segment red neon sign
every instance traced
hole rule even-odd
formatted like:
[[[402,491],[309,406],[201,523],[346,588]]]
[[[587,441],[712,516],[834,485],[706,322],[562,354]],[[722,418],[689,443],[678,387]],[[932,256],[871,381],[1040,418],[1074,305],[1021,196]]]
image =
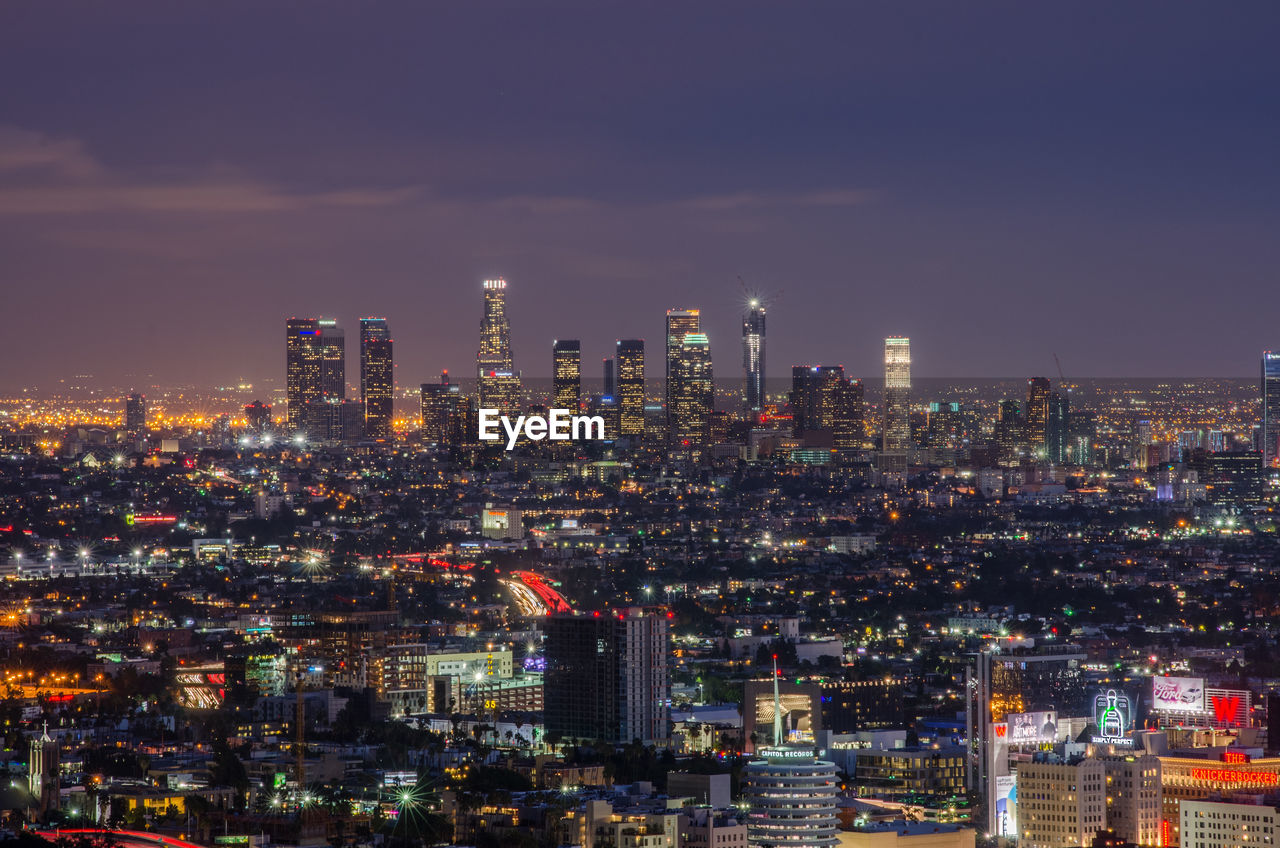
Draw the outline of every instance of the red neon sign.
[[[1210,697],[1216,719],[1227,724],[1233,723],[1240,706],[1241,698],[1238,696],[1215,696]]]
[[[1225,783],[1242,783],[1271,786],[1280,785],[1280,775],[1274,772],[1217,768],[1191,768],[1191,778],[1198,780],[1204,780]]]

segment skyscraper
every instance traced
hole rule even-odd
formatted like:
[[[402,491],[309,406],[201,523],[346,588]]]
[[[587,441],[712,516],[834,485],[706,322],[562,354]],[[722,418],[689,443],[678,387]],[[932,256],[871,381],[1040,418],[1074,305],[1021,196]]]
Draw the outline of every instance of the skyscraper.
[[[329,434],[318,432],[328,425],[312,427],[312,417],[317,422],[326,422],[332,419],[330,411],[317,407],[319,403],[340,404],[345,398],[345,340],[343,331],[333,319],[313,318],[306,319],[292,318],[286,321],[286,396],[288,404],[287,416],[290,429],[296,431],[317,430],[313,435],[318,438],[328,438]]]
[[[484,307],[477,360],[479,404],[481,408],[496,408],[504,415],[518,412],[519,405],[520,381],[514,370],[510,339],[510,327],[505,307],[506,281],[502,279],[484,280]]]
[[[745,384],[744,396],[747,413],[758,413],[762,411],[765,398],[765,347],[766,313],[764,308],[758,300],[752,299],[743,322],[743,360]]]
[[[1025,410],[1026,422],[1026,435],[1031,458],[1038,459],[1044,457],[1046,449],[1047,428],[1049,415],[1049,402],[1051,391],[1050,381],[1043,377],[1033,377],[1028,380],[1027,399]]]
[[[546,666],[544,693],[545,733],[567,738],[625,744],[637,739],[646,745],[668,738],[670,684],[667,662],[668,623],[665,616],[636,607],[616,614],[556,615],[544,619]]]
[[[616,394],[615,361],[611,358],[605,358],[602,363],[603,371],[603,387],[602,396],[609,398],[614,398]]]
[[[685,336],[690,333],[700,333],[700,310],[671,309],[666,312],[665,362],[665,399],[669,431],[674,433],[674,399],[678,391],[677,385],[678,379],[674,372],[675,363]]]
[[[423,443],[446,446],[459,444],[463,439],[465,419],[465,400],[458,385],[450,383],[448,372],[443,370],[439,383],[421,383],[421,414],[422,420],[421,439]]]
[[[1068,462],[1069,431],[1070,421],[1069,395],[1064,392],[1054,392],[1049,395],[1046,429],[1045,456],[1050,463],[1061,464]]]
[[[578,411],[581,399],[581,357],[579,340],[556,340],[553,345],[553,380],[552,407]]]
[[[854,450],[862,447],[864,431],[864,393],[861,381],[845,377],[843,366],[819,366],[794,366],[792,370],[792,390],[790,396],[793,420],[793,435],[804,437],[808,433],[810,438],[824,431],[831,433],[831,445],[839,450]]]
[[[1262,357],[1261,381],[1262,401],[1261,445],[1264,466],[1280,465],[1280,353],[1264,351]]]
[[[885,339],[885,369],[884,418],[882,434],[882,448],[886,451],[906,451],[911,445],[909,418],[909,410],[911,383],[911,363],[909,338],[904,337],[890,337]]]
[[[644,341],[637,339],[617,341],[615,355],[617,388],[618,432],[620,436],[638,436],[644,433]]]
[[[394,382],[392,343],[387,320],[383,318],[361,318],[360,322],[361,368],[361,398],[364,409],[364,429],[366,437],[377,439],[390,438],[392,431]]]
[[[677,391],[672,398],[674,410],[669,409],[670,435],[677,443],[701,447],[708,442],[710,434],[709,428],[711,415],[714,408],[713,369],[708,337],[701,333],[688,333],[683,338],[672,363],[672,377]]]
[[[287,423],[290,431],[302,430],[306,403],[319,395],[319,366],[318,359],[319,339],[318,320],[313,318],[291,318],[286,321],[286,381]]]
[[[139,393],[131,393],[126,400],[125,429],[131,437],[137,437],[146,431],[147,423],[145,396]]]
[[[271,421],[271,407],[258,400],[244,406],[247,428],[256,435],[262,436],[270,429]]]

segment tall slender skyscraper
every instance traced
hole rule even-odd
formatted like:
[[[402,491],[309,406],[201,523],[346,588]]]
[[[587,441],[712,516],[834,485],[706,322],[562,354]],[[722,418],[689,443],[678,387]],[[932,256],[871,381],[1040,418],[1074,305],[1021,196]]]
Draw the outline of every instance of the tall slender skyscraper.
[[[752,299],[743,323],[743,358],[745,381],[744,395],[747,413],[758,413],[762,411],[765,398],[765,347],[766,313],[764,308],[758,300]]]
[[[135,438],[146,431],[146,403],[145,396],[139,393],[131,393],[126,400],[125,429],[130,436]]]
[[[393,356],[393,345],[387,320],[383,318],[361,318],[360,322],[361,368],[361,398],[364,408],[364,428],[366,437],[377,439],[389,438],[392,432],[394,385]]]
[[[1069,395],[1065,391],[1051,393],[1048,402],[1048,414],[1046,426],[1045,453],[1046,458],[1050,463],[1061,464],[1068,462],[1070,409],[1069,404]]]
[[[602,395],[607,398],[614,398],[616,394],[615,360],[611,358],[605,358],[602,363],[603,373],[603,388]]]
[[[672,363],[672,375],[676,393],[673,397],[674,413],[669,412],[670,435],[676,442],[696,446],[706,445],[710,435],[710,421],[714,406],[713,369],[708,337],[701,333],[687,333],[683,338]]]
[[[909,338],[903,337],[890,337],[885,339],[885,366],[884,421],[882,433],[882,446],[884,451],[906,451],[911,445],[909,414],[911,379],[911,363]]]
[[[670,309],[666,314],[666,348],[665,399],[669,432],[674,432],[674,399],[678,393],[678,377],[674,373],[674,365],[684,339],[687,334],[696,334],[701,332],[699,310]]]
[[[1039,459],[1045,456],[1051,389],[1050,381],[1043,377],[1032,377],[1028,381],[1026,409],[1026,434],[1031,458]]]
[[[644,378],[644,340],[630,339],[617,341],[615,360],[616,368],[618,423],[619,436],[638,436],[644,433],[644,409],[645,401]]]
[[[290,431],[297,431],[303,428],[305,408],[307,402],[319,396],[319,368],[318,363],[319,331],[317,318],[291,318],[286,321],[286,379],[287,423]]]
[[[1280,463],[1280,353],[1265,351],[1262,356],[1262,372],[1261,385],[1262,399],[1261,446],[1264,465],[1269,466]]]
[[[450,382],[448,372],[443,370],[439,383],[422,383],[420,389],[422,426],[421,437],[423,444],[456,445],[464,440],[465,399],[462,395],[459,386]]]
[[[286,390],[288,423],[291,430],[299,431],[311,428],[311,418],[323,422],[331,417],[329,411],[319,408],[319,403],[340,404],[345,398],[345,339],[343,331],[333,319],[314,318],[308,319],[291,318],[286,323]],[[317,438],[329,438],[317,433]]]
[[[502,279],[484,280],[484,313],[482,321],[477,362],[479,404],[481,408],[496,408],[503,414],[514,414],[519,409],[520,380],[514,370],[510,339],[510,327],[505,307],[506,281]]]
[[[579,340],[556,340],[553,345],[553,381],[552,406],[557,408],[579,410],[581,398],[581,357]]]

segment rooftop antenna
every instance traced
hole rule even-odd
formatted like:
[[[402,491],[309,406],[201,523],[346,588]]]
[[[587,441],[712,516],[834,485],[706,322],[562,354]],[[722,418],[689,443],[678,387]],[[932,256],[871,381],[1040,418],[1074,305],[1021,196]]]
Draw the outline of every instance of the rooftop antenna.
[[[773,653],[773,680],[774,720],[773,725],[774,743],[775,747],[780,747],[783,743],[783,724],[780,700],[779,683],[779,675],[777,663],[777,655]]]

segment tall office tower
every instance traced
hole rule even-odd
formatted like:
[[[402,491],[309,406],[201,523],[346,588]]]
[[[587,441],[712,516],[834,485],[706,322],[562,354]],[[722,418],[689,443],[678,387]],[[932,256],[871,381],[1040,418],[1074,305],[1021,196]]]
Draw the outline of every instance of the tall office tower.
[[[479,404],[481,408],[496,408],[503,414],[515,414],[520,407],[520,380],[514,370],[510,339],[510,327],[505,305],[506,282],[502,279],[484,280],[484,308],[477,361]]]
[[[271,421],[271,407],[258,400],[244,407],[244,412],[248,429],[254,433],[260,436],[270,429]]]
[[[445,446],[455,445],[463,441],[465,421],[464,399],[459,385],[450,383],[447,370],[442,372],[440,383],[421,383],[421,414],[422,420],[421,439],[423,443]]]
[[[1020,462],[1026,452],[1025,421],[1017,401],[1007,398],[999,403],[999,416],[996,422],[994,434],[999,460],[1002,464],[1010,464]]]
[[[386,318],[361,318],[360,322],[361,368],[361,397],[364,409],[364,428],[366,437],[377,439],[390,438],[392,431],[394,384],[393,359],[393,343]]]
[[[909,412],[911,381],[911,363],[909,338],[903,337],[890,337],[885,339],[885,368],[884,417],[882,435],[882,449],[886,451],[905,451],[911,447]]]
[[[1048,461],[1055,464],[1062,464],[1068,462],[1069,426],[1070,415],[1068,394],[1061,392],[1052,392],[1049,397],[1047,407],[1045,450],[1045,456]]]
[[[552,407],[579,411],[581,399],[581,357],[579,340],[555,340],[553,347],[553,388]]]
[[[693,446],[705,445],[709,439],[710,418],[714,407],[713,369],[708,337],[701,333],[688,333],[683,338],[670,367],[676,392],[671,399],[674,404],[674,412],[668,408],[669,434],[676,442]]]
[[[319,398],[329,402],[340,402],[346,399],[345,366],[345,337],[344,330],[338,327],[335,319],[321,319],[317,320],[319,335],[318,367],[319,371]]]
[[[775,667],[774,673],[773,734],[772,744],[759,748],[759,758],[748,763],[744,774],[746,799],[749,805],[747,821],[747,841],[751,848],[825,848],[838,844],[837,831],[836,802],[839,783],[834,763],[818,759],[812,745],[787,743],[783,728],[783,706]]]
[[[611,358],[607,358],[603,360],[603,387],[602,396],[609,398],[616,398],[615,360]]]
[[[60,809],[60,745],[48,735],[46,722],[41,736],[32,738],[29,747],[28,776],[28,787],[30,794],[34,797],[39,817]]]
[[[1262,402],[1261,445],[1264,465],[1269,466],[1280,464],[1280,353],[1265,351],[1262,356],[1261,380]]]
[[[1094,464],[1094,453],[1093,446],[1096,439],[1096,421],[1093,413],[1080,411],[1072,412],[1068,410],[1068,445],[1069,461],[1076,465],[1085,466]]]
[[[665,615],[633,607],[617,614],[555,615],[544,618],[546,669],[544,681],[544,713],[546,733],[567,739],[592,740],[623,744],[639,739],[644,745],[664,741],[668,736],[670,684],[668,666],[668,623]]]
[[[930,448],[956,448],[961,446],[963,423],[960,402],[952,401],[950,402],[931,402],[928,409],[927,435],[926,440]]]
[[[306,404],[319,396],[319,333],[318,320],[313,318],[291,318],[286,321],[286,379],[287,423],[290,431],[298,431],[304,427]]]
[[[131,436],[136,437],[146,431],[147,424],[146,419],[146,405],[145,396],[139,393],[131,393],[126,399],[125,422],[125,429]]]
[[[1008,726],[1008,715],[1038,712],[1054,712],[1056,717],[1084,715],[1091,706],[1092,693],[1085,687],[1083,666],[1089,657],[1079,645],[1059,644],[1029,652],[1019,651],[1012,663],[1009,655],[988,651],[977,654],[974,664],[966,670],[966,735],[971,742],[969,767],[965,769],[967,789],[987,799],[987,831],[996,832],[998,828],[996,797],[998,779],[1009,776],[1012,756],[1017,750],[999,730]],[[1025,799],[1019,770],[1018,796]]]
[[[861,380],[845,378],[838,381],[833,394],[833,417],[832,421],[833,447],[841,452],[862,449],[865,435],[864,389]]]
[[[319,431],[323,426],[312,427],[309,415],[321,423],[331,418],[331,411],[318,407],[320,403],[339,404],[345,399],[345,340],[343,331],[333,319],[306,319],[290,318],[286,323],[286,389],[288,405],[288,423],[292,430],[317,430],[315,435],[320,438],[328,437]]]
[[[674,432],[674,399],[677,392],[677,379],[673,372],[675,363],[685,336],[691,333],[701,333],[700,310],[691,310],[671,309],[666,312],[666,328],[665,399],[669,432]]]
[[[1033,377],[1028,380],[1027,399],[1025,410],[1027,439],[1031,457],[1037,459],[1043,457],[1046,447],[1046,438],[1051,388],[1049,379],[1041,377]]]
[[[617,340],[615,353],[616,373],[616,397],[618,413],[618,433],[621,437],[642,435],[644,431],[644,408],[645,402],[644,379],[644,341],[637,339]]]
[[[793,417],[793,434],[797,436],[825,431],[832,434],[832,446],[840,450],[852,450],[862,447],[864,432],[864,393],[861,381],[846,378],[842,366],[793,366],[790,400]]]
[[[765,345],[766,311],[757,299],[750,300],[748,313],[744,316],[743,327],[743,359],[745,382],[744,394],[747,413],[758,413],[762,411],[765,400]]]

